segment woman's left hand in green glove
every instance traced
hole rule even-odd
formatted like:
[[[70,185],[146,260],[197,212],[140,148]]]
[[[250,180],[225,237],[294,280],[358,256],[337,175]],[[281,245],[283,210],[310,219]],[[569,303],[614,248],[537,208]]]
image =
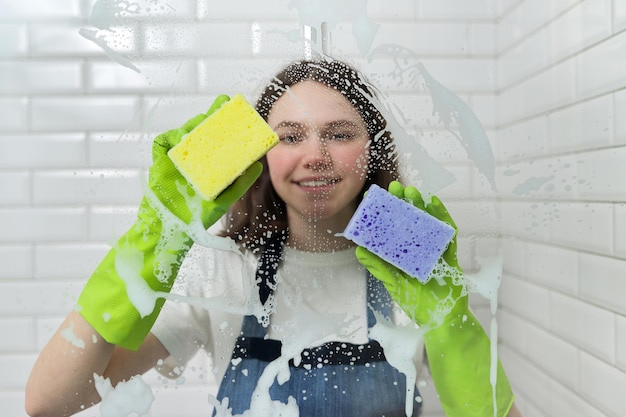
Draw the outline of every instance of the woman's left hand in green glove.
[[[467,292],[462,271],[457,261],[457,241],[456,233],[433,272],[429,281],[424,284],[383,260],[363,247],[358,247],[356,251],[357,258],[375,277],[382,281],[392,297],[410,318],[425,329],[440,325],[445,316],[452,314],[453,310],[463,314],[468,307],[467,300]],[[389,192],[395,196],[409,202],[420,209],[447,223],[457,230],[456,225],[444,205],[437,197],[433,197],[429,204],[425,203],[420,192],[414,187],[404,187],[400,182],[394,181],[389,186]]]
[[[382,281],[393,299],[424,331],[424,342],[429,361],[429,368],[443,408],[447,417],[468,417],[505,416],[511,409],[514,397],[506,375],[494,352],[487,334],[469,308],[467,286],[456,256],[457,243],[456,234],[436,266],[429,281],[423,283],[398,269],[362,247],[356,249],[357,258],[375,277]],[[440,200],[433,196],[431,203],[426,204],[418,190],[413,187],[404,187],[398,182],[392,182],[389,187],[390,193],[409,202],[458,230],[449,213]]]

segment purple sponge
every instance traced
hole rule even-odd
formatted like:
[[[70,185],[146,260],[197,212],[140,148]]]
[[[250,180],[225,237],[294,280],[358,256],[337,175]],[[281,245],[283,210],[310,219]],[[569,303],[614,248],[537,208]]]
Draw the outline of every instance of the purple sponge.
[[[351,219],[344,233],[345,237],[366,248],[394,266],[422,282],[427,282],[431,272],[455,234],[455,228],[407,202],[395,196],[378,186],[372,185]]]

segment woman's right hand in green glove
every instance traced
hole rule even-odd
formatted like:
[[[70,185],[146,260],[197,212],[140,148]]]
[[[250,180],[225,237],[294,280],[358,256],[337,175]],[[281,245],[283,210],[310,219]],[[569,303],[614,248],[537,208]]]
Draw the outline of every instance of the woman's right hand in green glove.
[[[193,190],[168,156],[167,152],[201,122],[228,100],[228,96],[219,96],[207,113],[192,118],[180,128],[168,131],[156,137],[153,144],[153,164],[149,170],[148,189],[139,207],[137,220],[109,252],[88,281],[78,300],[81,314],[90,325],[109,342],[133,350],[140,346],[156,319],[165,300],[161,294],[169,292],[184,258],[194,242],[227,250],[238,250],[237,245],[229,238],[214,237],[205,230],[218,221],[231,205],[243,195],[261,174],[262,166],[258,161],[213,201],[203,201]]]
[[[168,156],[168,151],[179,143],[181,139],[230,99],[227,95],[220,95],[215,100],[207,112],[197,115],[189,120],[179,128],[168,131],[157,136],[153,142],[152,151],[153,163],[149,171],[148,185],[150,189],[166,209],[188,225],[197,214],[204,228],[208,228],[219,220],[228,210],[232,204],[243,196],[261,174],[262,164],[258,161],[248,168],[245,173],[236,180],[213,201],[203,201],[198,214],[194,212],[193,207],[188,207],[195,193],[192,187],[178,170]],[[156,205],[153,200],[151,205]]]

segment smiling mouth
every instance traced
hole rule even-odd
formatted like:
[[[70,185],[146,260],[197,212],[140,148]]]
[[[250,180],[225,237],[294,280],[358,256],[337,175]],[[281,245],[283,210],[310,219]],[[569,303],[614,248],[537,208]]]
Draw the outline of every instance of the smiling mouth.
[[[313,180],[301,181],[297,181],[296,184],[303,187],[323,187],[331,185],[333,185],[339,182],[340,180],[336,178],[330,178],[328,179],[321,179]]]

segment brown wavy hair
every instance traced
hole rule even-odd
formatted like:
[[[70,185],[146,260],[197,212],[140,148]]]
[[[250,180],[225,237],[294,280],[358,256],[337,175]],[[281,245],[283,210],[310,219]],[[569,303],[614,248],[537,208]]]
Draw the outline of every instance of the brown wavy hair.
[[[353,106],[364,120],[370,139],[370,164],[365,184],[360,195],[372,185],[376,184],[386,189],[390,182],[399,178],[397,157],[391,134],[387,129],[387,122],[381,113],[372,102],[376,91],[370,83],[355,69],[346,63],[332,59],[319,59],[297,61],[290,64],[277,74],[268,84],[256,103],[256,110],[267,121],[269,113],[276,102],[291,86],[307,80],[314,81],[339,91]],[[230,237],[244,247],[255,251],[261,248],[275,232],[288,233],[288,228],[285,204],[275,191],[270,179],[267,160],[264,156],[261,160],[264,169],[260,177],[243,198],[234,204],[226,215],[225,229],[219,235]]]

